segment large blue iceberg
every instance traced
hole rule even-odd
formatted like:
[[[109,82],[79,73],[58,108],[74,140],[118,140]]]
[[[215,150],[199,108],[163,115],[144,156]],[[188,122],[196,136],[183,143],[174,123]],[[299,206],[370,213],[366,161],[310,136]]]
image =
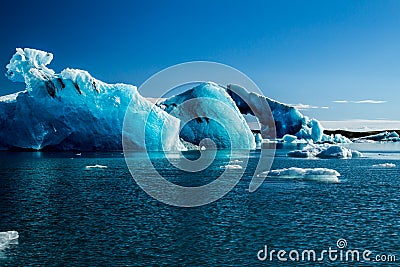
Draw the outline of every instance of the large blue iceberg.
[[[233,148],[237,149],[244,148],[254,149],[256,145],[254,136],[244,118],[235,103],[224,88],[212,82],[203,83],[185,92],[165,100],[161,104],[165,111],[181,120],[182,128],[180,135],[183,140],[199,145],[204,138],[208,138],[216,142],[217,148]]]
[[[122,134],[124,130],[124,140],[130,144],[129,148],[140,150],[185,150],[188,144],[201,145],[202,140],[211,140],[217,148],[236,148],[251,149],[255,148],[255,139],[242,114],[253,114],[261,124],[261,133],[263,138],[278,138],[288,134],[317,142],[323,140],[323,130],[318,121],[302,115],[297,109],[257,94],[248,92],[243,88],[233,85],[225,87],[209,82],[201,84],[185,92],[167,99],[160,105],[155,105],[139,94],[135,86],[124,84],[108,84],[94,78],[86,71],[68,68],[57,74],[48,67],[54,56],[50,53],[28,48],[22,49],[18,48],[7,66],[6,76],[12,81],[25,83],[27,90],[0,97],[0,149],[22,149],[89,150],[122,150]],[[192,100],[194,105],[186,104]]]
[[[87,71],[72,69],[65,69],[59,75],[47,67],[53,58],[53,54],[31,49],[18,49],[7,66],[7,75],[11,81],[26,83],[26,90],[12,95],[0,97],[0,147],[4,149],[16,148],[31,149],[84,150],[122,150],[122,129],[124,118],[128,108],[136,126],[135,130],[145,126],[149,129],[157,129],[159,124],[167,124],[169,128],[164,135],[165,143],[151,141],[158,138],[160,134],[156,131],[147,131],[150,135],[146,136],[149,150],[158,150],[162,147],[166,150],[176,150],[184,148],[178,137],[180,121],[161,110],[154,110],[154,105],[139,94],[135,86],[123,84],[107,84],[94,78]],[[143,138],[136,138],[134,130],[126,135],[131,138],[134,149],[146,149]],[[129,105],[131,101],[135,103]]]

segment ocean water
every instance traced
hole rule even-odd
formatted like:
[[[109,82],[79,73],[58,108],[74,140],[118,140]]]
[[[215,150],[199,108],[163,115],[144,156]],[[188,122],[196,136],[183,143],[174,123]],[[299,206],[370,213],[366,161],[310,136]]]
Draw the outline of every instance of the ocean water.
[[[328,183],[292,180],[266,179],[258,190],[251,193],[247,191],[254,170],[259,160],[260,151],[251,151],[245,174],[233,190],[219,200],[208,205],[192,208],[183,208],[166,205],[148,196],[136,183],[129,172],[121,152],[76,154],[71,152],[62,153],[50,152],[0,152],[0,231],[17,230],[20,236],[18,241],[0,246],[0,266],[237,266],[313,266],[318,263],[310,260],[280,261],[276,255],[263,261],[258,260],[259,250],[285,250],[287,258],[290,251],[315,250],[318,257],[323,250],[335,249],[344,253],[349,249],[362,251],[371,250],[369,257],[396,255],[396,262],[348,262],[344,259],[330,260],[326,254],[322,260],[324,266],[363,266],[367,265],[398,266],[400,259],[400,150],[397,146],[385,147],[367,145],[361,148],[367,157],[346,160],[334,159],[296,159],[285,157],[290,148],[277,149],[272,169],[291,167],[311,168],[320,167],[335,169],[341,174],[340,183]],[[223,171],[219,168],[230,161],[225,152],[221,151],[207,171],[185,175],[169,166],[162,155],[155,156],[153,162],[159,171],[168,177],[173,182],[188,186],[196,186],[210,182]],[[384,163],[395,163],[396,167],[390,168],[372,166]],[[146,172],[140,165],[141,154],[137,153],[138,172]],[[344,238],[347,245],[339,249],[337,241]],[[186,158],[196,157],[196,152],[187,152]],[[108,168],[85,168],[98,164]]]

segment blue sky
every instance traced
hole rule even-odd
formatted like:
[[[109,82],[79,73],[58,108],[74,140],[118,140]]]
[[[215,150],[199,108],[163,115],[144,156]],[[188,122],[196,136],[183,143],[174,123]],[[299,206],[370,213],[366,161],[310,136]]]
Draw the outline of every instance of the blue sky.
[[[194,60],[208,60],[227,64],[242,71],[255,81],[265,95],[285,103],[300,104],[306,114],[321,120],[382,120],[398,120],[400,93],[400,1],[166,1],[113,1],[97,4],[87,1],[72,1],[63,2],[45,1],[22,1],[2,4],[0,19],[2,36],[0,44],[0,64],[3,71],[16,47],[31,47],[54,53],[54,59],[50,66],[58,72],[67,67],[86,69],[95,77],[106,82],[124,82],[138,86],[153,74],[171,65]],[[1,74],[0,81],[0,94],[11,93],[24,88],[23,84],[13,84]],[[147,96],[158,96],[159,92],[141,92]]]

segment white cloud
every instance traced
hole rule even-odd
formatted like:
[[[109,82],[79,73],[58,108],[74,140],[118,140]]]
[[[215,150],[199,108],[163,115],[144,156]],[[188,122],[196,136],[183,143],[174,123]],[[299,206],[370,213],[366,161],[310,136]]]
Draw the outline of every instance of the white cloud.
[[[305,104],[300,103],[298,104],[290,104],[290,106],[292,106],[300,110],[313,109],[327,109],[330,107],[324,106],[322,107],[316,106]]]
[[[335,100],[331,102],[338,103],[346,103],[363,104],[380,104],[385,103],[388,101],[380,100],[361,100],[357,101],[343,100]]]
[[[388,101],[378,100],[362,100],[360,101],[351,101],[354,103],[359,104],[363,103],[378,104],[385,103]]]

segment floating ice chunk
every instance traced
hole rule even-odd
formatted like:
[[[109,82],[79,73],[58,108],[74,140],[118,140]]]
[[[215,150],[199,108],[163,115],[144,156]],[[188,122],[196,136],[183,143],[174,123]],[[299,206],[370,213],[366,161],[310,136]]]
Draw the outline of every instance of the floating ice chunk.
[[[374,141],[378,142],[381,141],[391,141],[395,142],[400,141],[399,134],[396,132],[395,131],[391,132],[386,131],[380,133],[366,136],[354,139],[355,142],[359,142]]]
[[[316,156],[320,158],[350,158],[352,157],[352,153],[351,149],[346,148],[341,146],[336,145],[332,145],[323,150],[319,153]]]
[[[19,238],[19,235],[17,231],[8,231],[6,232],[0,232],[0,242],[3,241],[9,241],[14,240]]]
[[[86,166],[86,169],[96,169],[94,168],[102,169],[109,168],[106,166],[97,164],[95,165],[90,165]]]
[[[287,154],[289,157],[302,158],[307,158],[312,157],[314,156],[312,152],[307,150],[303,150],[305,149],[301,150],[294,150],[287,153]]]
[[[242,166],[235,164],[227,164],[229,165],[221,166],[219,167],[222,169],[242,169]]]
[[[323,128],[321,124],[315,119],[311,119],[311,121],[308,117],[304,116],[305,125],[303,126],[299,132],[295,134],[299,139],[310,139],[314,141],[314,142],[318,142],[322,140],[323,134]]]
[[[323,142],[340,143],[352,143],[352,141],[346,137],[340,134],[334,134],[328,135],[324,134],[322,137],[321,141]]]
[[[353,150],[342,146],[336,145],[322,144],[316,145],[318,144],[309,144],[301,150],[296,150],[288,152],[287,155],[290,157],[308,158],[312,157],[327,158],[343,158],[362,157],[363,155],[359,151]]]
[[[323,168],[303,168],[291,167],[289,168],[280,169],[274,170],[270,170],[272,171],[262,173],[261,175],[266,175],[267,177],[276,178],[294,179],[298,179],[306,181],[310,181],[333,182],[339,182],[338,176],[341,174],[335,170],[331,169]]]
[[[180,141],[184,146],[187,150],[202,150],[200,146],[196,145],[186,141],[181,138],[180,137]]]
[[[356,150],[351,150],[352,156],[353,158],[362,157],[363,157],[363,154],[360,152]]]
[[[288,156],[291,157],[296,157],[303,158],[314,157],[318,154],[323,150],[324,145],[319,145],[309,144],[300,150],[294,150],[287,153]]]
[[[9,231],[5,232],[0,232],[0,250],[4,248],[8,245],[11,244],[16,241],[19,237],[19,235],[17,231]]]
[[[238,159],[234,160],[232,160],[229,162],[235,164],[242,163],[244,162],[241,160],[236,160]]]
[[[260,143],[264,140],[263,139],[260,133],[256,133],[255,136],[254,134],[255,140],[256,143]]]
[[[383,164],[378,164],[372,165],[372,167],[387,168],[392,168],[396,167],[396,165],[392,163],[381,163]]]
[[[297,137],[293,135],[291,135],[287,134],[283,136],[283,141],[287,143],[292,143],[297,140]]]

